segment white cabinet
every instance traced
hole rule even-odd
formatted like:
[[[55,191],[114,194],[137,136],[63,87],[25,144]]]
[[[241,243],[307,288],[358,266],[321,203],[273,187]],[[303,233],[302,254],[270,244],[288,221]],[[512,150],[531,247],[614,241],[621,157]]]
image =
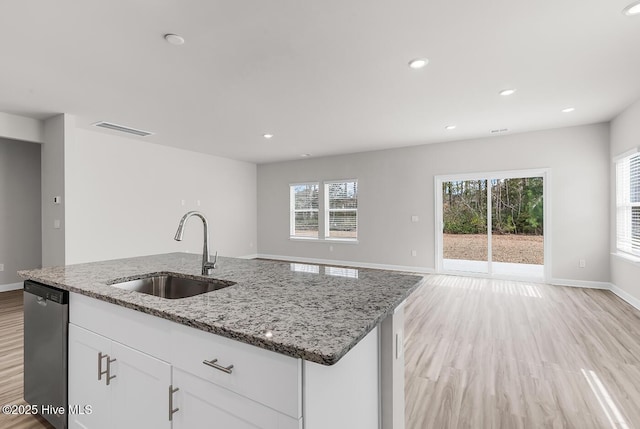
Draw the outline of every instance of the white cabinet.
[[[332,428],[373,429],[380,427],[380,379],[379,344],[384,344],[385,337],[378,341],[380,331],[376,327],[334,366],[326,366],[304,361],[226,338],[82,295],[70,293],[69,367],[69,405],[92,405],[91,414],[69,415],[69,427],[87,429],[115,428],[158,429],[302,429],[323,429]],[[403,365],[396,352],[393,365]],[[382,429],[396,426],[382,423]],[[177,409],[170,419],[169,409]]]
[[[69,427],[88,429],[164,428],[168,429],[172,427],[168,417],[169,401],[169,387],[171,383],[171,366],[167,363],[70,323],[69,330],[69,406],[79,405],[84,414],[77,413],[69,415]],[[84,406],[91,406],[90,414]]]
[[[242,396],[279,412],[296,420],[302,418],[302,361],[297,359],[218,336],[182,325],[175,324],[171,330],[171,343],[181,345],[174,348],[170,360],[174,368],[178,368],[199,378]],[[174,386],[182,387],[174,378]],[[228,370],[224,369],[233,366]]]
[[[302,429],[302,419],[297,420],[222,387],[174,367],[173,372],[174,385],[180,388],[174,395],[174,405],[180,409],[173,416],[173,429],[190,429],[194,428],[227,429]]]
[[[87,414],[69,414],[69,428],[107,429],[111,427],[110,422],[111,408],[110,391],[106,385],[104,374],[98,380],[98,359],[99,353],[105,353],[111,349],[111,341],[106,338],[85,330],[70,323],[69,327],[68,374],[68,398],[70,407],[80,406],[78,409],[86,410]],[[102,364],[105,365],[104,358]]]

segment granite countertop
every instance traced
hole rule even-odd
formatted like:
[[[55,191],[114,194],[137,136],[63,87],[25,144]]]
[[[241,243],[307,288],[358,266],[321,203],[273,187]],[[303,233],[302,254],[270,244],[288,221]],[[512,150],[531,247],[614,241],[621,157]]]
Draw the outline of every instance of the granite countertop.
[[[201,256],[187,253],[167,254],[20,271],[21,277],[119,305],[290,356],[326,365],[334,364],[401,303],[422,281],[422,277],[368,269],[355,269],[262,260],[253,260],[219,257],[218,266],[208,277],[237,283],[233,286],[200,295],[179,299],[167,299],[117,288],[109,285],[116,279],[134,279],[150,273],[173,272],[188,277],[201,278]],[[271,337],[264,335],[269,330]]]

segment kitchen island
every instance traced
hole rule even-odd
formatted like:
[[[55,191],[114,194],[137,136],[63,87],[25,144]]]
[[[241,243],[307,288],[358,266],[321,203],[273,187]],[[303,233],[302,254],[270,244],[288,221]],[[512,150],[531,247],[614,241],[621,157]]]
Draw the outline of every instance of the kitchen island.
[[[111,393],[105,397],[105,386],[124,386],[127,367],[132,381],[145,368],[158,367],[163,376],[141,374],[140,379],[149,381],[127,386],[129,400],[152,408],[161,402],[163,413],[152,425],[147,418],[135,423],[150,427],[189,427],[194,424],[209,427],[319,428],[326,427],[399,428],[400,401],[398,389],[402,359],[402,303],[423,278],[374,270],[219,257],[218,266],[208,277],[233,285],[218,290],[182,299],[168,299],[118,288],[112,284],[155,274],[170,273],[184,277],[202,279],[199,255],[174,253],[19,272],[23,278],[70,291],[69,405],[92,405],[94,412],[87,416],[69,416],[70,428],[76,419],[79,427],[113,427],[116,420],[131,424],[131,416],[118,416],[126,406],[122,395]],[[154,384],[165,386],[154,402],[142,393]],[[106,406],[85,403],[95,390],[86,386],[90,381],[100,387],[95,400]],[[218,411],[217,423],[206,423]],[[145,362],[137,353],[152,359]]]

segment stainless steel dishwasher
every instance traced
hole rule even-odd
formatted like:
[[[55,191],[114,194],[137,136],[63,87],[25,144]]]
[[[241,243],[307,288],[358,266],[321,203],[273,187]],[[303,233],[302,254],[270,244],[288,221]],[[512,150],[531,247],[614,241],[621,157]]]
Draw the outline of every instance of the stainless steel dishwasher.
[[[24,284],[24,398],[27,403],[37,408],[39,414],[52,424],[57,429],[67,428],[68,399],[67,394],[68,310],[69,295],[67,291],[62,290],[27,280]]]

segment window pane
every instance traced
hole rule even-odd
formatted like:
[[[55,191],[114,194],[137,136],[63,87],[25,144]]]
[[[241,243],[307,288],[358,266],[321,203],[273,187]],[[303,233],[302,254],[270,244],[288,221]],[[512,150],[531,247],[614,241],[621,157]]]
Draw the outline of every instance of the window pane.
[[[334,238],[357,238],[357,212],[351,210],[349,211],[330,211],[329,216],[329,237]]]
[[[630,195],[630,203],[640,203],[640,155],[636,155],[631,158],[629,164]]]
[[[290,186],[290,224],[290,233],[292,237],[300,237],[319,238],[318,202],[319,194],[319,183],[311,183],[309,184],[298,184]]]
[[[357,180],[349,181],[329,183],[325,184],[325,193],[328,197],[328,200],[325,215],[325,222],[327,226],[325,233],[327,238],[336,238],[357,239],[357,209],[358,205],[357,184]]]
[[[640,256],[640,154],[635,154],[620,160],[616,162],[616,227],[617,249]]]
[[[329,209],[353,209],[357,208],[357,184],[356,180],[351,182],[333,183],[328,185],[329,189]]]
[[[301,210],[318,209],[318,189],[319,185],[315,184],[308,184],[306,185],[294,185],[295,207],[296,210]]]
[[[318,211],[304,211],[302,212],[295,212],[295,226],[294,235],[304,237],[318,237]]]
[[[640,207],[632,207],[631,237],[631,244],[632,250],[634,254],[640,254]]]

